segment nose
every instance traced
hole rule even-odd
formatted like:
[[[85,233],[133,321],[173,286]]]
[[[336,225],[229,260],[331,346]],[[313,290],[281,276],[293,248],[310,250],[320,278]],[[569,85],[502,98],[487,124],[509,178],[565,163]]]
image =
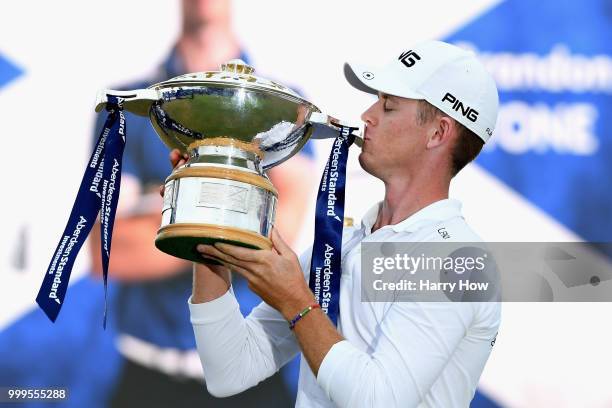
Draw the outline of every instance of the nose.
[[[377,119],[376,112],[378,101],[377,102],[371,105],[367,110],[362,113],[361,117],[362,121],[366,123],[366,125],[374,125],[377,123]]]

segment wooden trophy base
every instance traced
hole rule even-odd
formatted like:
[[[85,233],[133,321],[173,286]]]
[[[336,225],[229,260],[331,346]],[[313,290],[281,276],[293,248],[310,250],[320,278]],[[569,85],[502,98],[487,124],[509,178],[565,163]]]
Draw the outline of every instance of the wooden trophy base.
[[[163,252],[176,257],[199,263],[207,263],[218,264],[220,263],[209,258],[203,258],[196,248],[197,244],[207,244],[212,245],[218,242],[226,243],[238,246],[255,249],[269,249],[273,246],[271,240],[256,233],[242,229],[230,227],[224,227],[208,224],[191,224],[184,223],[180,224],[170,224],[159,229],[155,242],[156,247]]]

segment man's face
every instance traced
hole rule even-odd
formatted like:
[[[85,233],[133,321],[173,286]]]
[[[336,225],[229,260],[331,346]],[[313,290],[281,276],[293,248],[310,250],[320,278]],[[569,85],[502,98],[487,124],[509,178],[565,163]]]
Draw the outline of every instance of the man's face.
[[[182,7],[183,18],[187,31],[200,28],[204,25],[224,23],[228,22],[230,20],[231,12],[231,0],[182,0]]]
[[[418,124],[417,118],[418,108],[418,101],[379,93],[379,100],[362,114],[361,118],[366,124],[362,151],[359,157],[360,163],[364,170],[383,181],[387,181],[396,174],[410,175],[414,169],[418,169],[419,163],[422,159],[426,149],[427,136],[426,131],[427,127]]]

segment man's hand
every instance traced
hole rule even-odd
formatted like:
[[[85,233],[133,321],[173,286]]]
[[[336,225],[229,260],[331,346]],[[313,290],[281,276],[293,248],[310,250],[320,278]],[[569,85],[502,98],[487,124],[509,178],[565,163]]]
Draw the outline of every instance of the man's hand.
[[[296,255],[282,239],[275,228],[272,231],[272,237],[273,248],[269,250],[255,250],[217,242],[214,246],[208,245],[198,245],[197,250],[203,255],[213,257],[220,260],[232,270],[242,275],[248,282],[248,286],[268,304],[277,310],[288,320],[292,318],[301,310],[315,302],[314,297],[305,281],[303,273]]]
[[[286,320],[290,321],[304,308],[315,303],[314,296],[307,285],[296,255],[282,239],[277,230],[273,228],[272,233],[273,248],[269,250],[256,250],[225,244],[218,243],[213,246],[207,245],[198,245],[197,249],[202,255],[211,256],[220,260],[232,270],[242,275],[247,279],[249,287],[263,299],[266,303],[280,312]],[[333,345],[344,339],[321,309],[313,310],[296,324],[294,332],[304,355],[315,376],[317,375],[323,360]]]
[[[173,149],[169,154],[169,159],[171,163],[173,169],[175,169],[181,166],[186,163],[189,158],[189,155],[185,153],[186,154],[181,155],[179,150],[177,149]],[[160,194],[163,198],[165,190],[165,186],[163,183],[160,187]]]

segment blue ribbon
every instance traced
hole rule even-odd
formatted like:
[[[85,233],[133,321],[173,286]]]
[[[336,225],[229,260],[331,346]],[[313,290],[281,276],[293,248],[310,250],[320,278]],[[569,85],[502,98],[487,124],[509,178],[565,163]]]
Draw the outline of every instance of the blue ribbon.
[[[311,262],[309,286],[321,308],[336,326],[339,310],[339,299],[341,268],[341,254],[345,196],[346,170],[349,148],[355,138],[352,132],[358,128],[340,126],[338,137],[334,140],[334,144],[321,179],[319,190],[317,197],[315,221],[315,237]]]
[[[109,113],[88,163],[68,221],[59,243],[53,255],[37,296],[36,301],[51,321],[55,322],[63,304],[74,262],[82,246],[90,232],[97,216],[101,212],[101,242],[104,286],[106,298],[108,267],[110,252],[110,245],[119,192],[122,156],[125,144],[126,126],[121,99],[108,94],[108,101],[106,108]],[[106,303],[103,324],[106,328]]]

